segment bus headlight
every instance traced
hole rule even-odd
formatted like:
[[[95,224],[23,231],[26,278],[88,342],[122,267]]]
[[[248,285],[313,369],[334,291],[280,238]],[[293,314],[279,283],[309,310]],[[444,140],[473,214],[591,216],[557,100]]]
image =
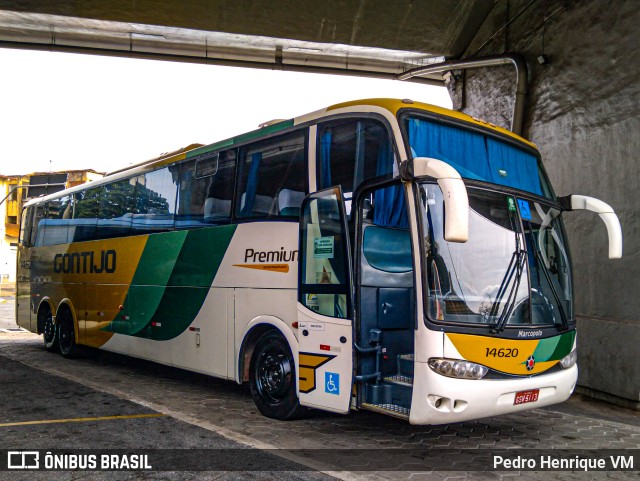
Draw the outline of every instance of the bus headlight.
[[[449,377],[463,379],[480,379],[486,375],[488,371],[487,367],[474,363],[468,361],[439,358],[429,358],[428,363],[429,367],[436,373]]]
[[[574,349],[572,352],[560,360],[560,363],[563,369],[568,369],[575,365],[577,361],[577,349]]]

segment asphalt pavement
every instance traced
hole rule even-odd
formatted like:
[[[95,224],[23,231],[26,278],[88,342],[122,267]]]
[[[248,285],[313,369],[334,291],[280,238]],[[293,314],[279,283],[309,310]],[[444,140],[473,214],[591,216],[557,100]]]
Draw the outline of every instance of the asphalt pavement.
[[[15,321],[15,301],[13,297],[0,297],[0,329],[17,329],[18,327]]]
[[[90,351],[80,359],[67,359],[43,349],[41,336],[8,329],[15,328],[11,298],[0,304],[0,458],[2,449],[67,449],[152,449],[155,466],[162,466],[162,456],[176,455],[175,471],[81,472],[69,471],[24,473],[20,476],[0,469],[0,479],[293,479],[324,479],[330,476],[342,479],[413,480],[476,479],[533,479],[537,480],[576,479],[638,479],[640,464],[640,413],[576,395],[561,405],[443,426],[412,426],[404,421],[366,411],[354,412],[347,416],[315,411],[301,421],[281,422],[265,418],[257,411],[246,386],[170,367],[102,351]],[[631,456],[635,463],[633,469],[586,472],[579,469],[566,471],[493,470],[488,458],[504,452],[541,456],[550,453],[564,457]],[[197,469],[214,466],[207,471],[192,471],[183,466],[188,460]]]

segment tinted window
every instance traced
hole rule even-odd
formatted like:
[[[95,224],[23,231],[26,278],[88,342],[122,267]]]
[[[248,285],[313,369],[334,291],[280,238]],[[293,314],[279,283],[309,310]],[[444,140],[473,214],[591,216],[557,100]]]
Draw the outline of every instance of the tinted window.
[[[99,239],[122,236],[126,236],[130,234],[133,210],[135,205],[135,197],[136,177],[115,182],[104,186],[100,203],[99,216],[97,224],[96,238]]]
[[[368,179],[379,176],[394,174],[394,166],[391,141],[386,127],[379,122],[368,119],[346,119],[320,125],[318,131],[318,189],[325,189],[336,185],[340,185],[347,200],[347,213],[350,211],[350,198],[360,183]]]
[[[143,175],[138,178],[132,228],[132,234],[151,233],[173,229],[174,221],[179,167],[175,165],[170,167],[166,167]]]
[[[212,223],[226,223],[230,218],[234,187],[237,156],[236,149],[213,154],[200,159],[183,163],[180,167],[180,187],[178,197],[178,213],[175,225],[179,228],[203,226]]]
[[[20,227],[20,237],[19,242],[26,247],[31,246],[30,241],[31,227],[33,216],[33,208],[29,207],[22,210],[22,217]]]
[[[66,196],[61,198],[53,199],[48,202],[48,208],[47,219],[42,221],[40,225],[43,231],[42,236],[42,241],[43,245],[63,244],[72,240],[70,233],[72,230],[70,224],[73,212],[72,196]]]
[[[46,218],[47,212],[47,203],[40,203],[35,208],[35,214],[32,222],[31,239],[31,246],[38,246],[43,245],[43,239],[44,229],[38,227],[42,220]]]
[[[300,131],[273,139],[254,144],[243,149],[242,176],[240,184],[240,194],[239,203],[236,209],[239,217],[258,217],[299,216],[301,203],[307,191],[305,146],[306,140],[304,132]]]
[[[98,187],[75,193],[75,199],[74,220],[72,230],[69,235],[74,242],[86,241],[94,239],[98,215],[100,207],[100,203],[102,188]]]
[[[66,196],[60,198],[54,199],[49,201],[48,219],[70,219],[72,216],[72,196]]]

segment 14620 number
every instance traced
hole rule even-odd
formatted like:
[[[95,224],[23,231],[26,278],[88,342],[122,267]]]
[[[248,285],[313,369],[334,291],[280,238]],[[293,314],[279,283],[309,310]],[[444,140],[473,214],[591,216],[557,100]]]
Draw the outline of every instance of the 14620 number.
[[[502,348],[498,349],[494,348],[490,348],[486,347],[486,357],[518,357],[518,348]]]

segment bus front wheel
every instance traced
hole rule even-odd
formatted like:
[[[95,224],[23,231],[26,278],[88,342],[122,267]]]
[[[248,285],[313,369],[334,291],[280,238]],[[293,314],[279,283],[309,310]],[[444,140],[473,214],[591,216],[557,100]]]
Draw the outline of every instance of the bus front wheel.
[[[61,354],[65,357],[71,358],[77,356],[79,349],[75,339],[74,321],[71,314],[67,308],[58,314],[57,319],[57,323],[58,343]]]
[[[255,403],[260,412],[267,417],[280,420],[296,419],[304,414],[305,408],[300,406],[296,391],[295,364],[289,345],[283,336],[275,331],[269,331],[262,335],[258,340],[251,358],[250,371],[250,390]]]

